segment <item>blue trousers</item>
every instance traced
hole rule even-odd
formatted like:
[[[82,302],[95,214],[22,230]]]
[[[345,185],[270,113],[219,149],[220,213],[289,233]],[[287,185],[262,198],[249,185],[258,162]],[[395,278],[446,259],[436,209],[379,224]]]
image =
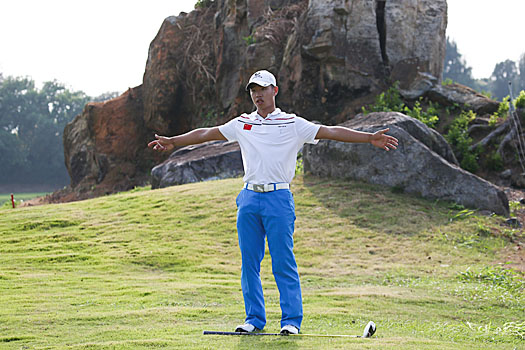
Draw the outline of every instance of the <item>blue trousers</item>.
[[[300,329],[303,316],[301,288],[297,266],[293,250],[293,237],[295,217],[295,206],[292,193],[286,189],[269,192],[261,193],[243,189],[237,197],[238,214],[237,219],[238,236],[242,259],[241,283],[245,306],[246,316],[246,322],[262,330],[266,323],[265,305],[260,275],[260,268],[265,252],[265,238],[267,239],[272,262],[272,270],[280,295],[280,305],[282,313],[281,322],[281,327],[285,325],[293,325]]]

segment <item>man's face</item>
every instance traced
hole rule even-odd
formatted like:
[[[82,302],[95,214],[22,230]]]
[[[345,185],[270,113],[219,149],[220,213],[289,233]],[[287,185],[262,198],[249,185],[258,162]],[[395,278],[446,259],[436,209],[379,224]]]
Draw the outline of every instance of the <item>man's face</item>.
[[[275,96],[277,95],[278,89],[277,87],[271,85],[266,87],[258,86],[260,85],[253,84],[250,88],[250,93],[252,101],[256,106],[258,110],[263,110],[268,109],[275,108]]]

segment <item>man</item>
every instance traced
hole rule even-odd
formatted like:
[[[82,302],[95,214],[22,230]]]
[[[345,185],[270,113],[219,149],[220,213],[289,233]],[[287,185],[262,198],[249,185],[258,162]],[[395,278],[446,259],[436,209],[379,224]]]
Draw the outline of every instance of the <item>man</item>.
[[[295,334],[299,333],[303,316],[300,282],[293,250],[293,237],[295,217],[295,210],[293,197],[290,191],[290,184],[294,176],[297,153],[305,143],[317,143],[319,139],[328,139],[346,142],[369,143],[385,150],[395,149],[399,142],[394,137],[386,135],[387,129],[371,133],[362,132],[339,126],[327,126],[314,124],[292,114],[287,114],[276,107],[275,98],[279,91],[274,75],[265,70],[253,73],[246,87],[256,108],[254,112],[242,115],[221,126],[197,129],[182,135],[171,137],[158,136],[147,146],[160,151],[170,150],[177,146],[183,146],[215,140],[237,141],[240,145],[245,173],[243,180],[245,184],[236,201],[238,209],[237,220],[238,239],[242,257],[241,283],[245,306],[246,318],[244,324],[237,327],[235,332],[255,332],[263,329],[266,323],[265,307],[259,268],[265,253],[265,239],[267,239],[272,262],[272,271],[279,291],[282,314],[281,321],[281,334]]]

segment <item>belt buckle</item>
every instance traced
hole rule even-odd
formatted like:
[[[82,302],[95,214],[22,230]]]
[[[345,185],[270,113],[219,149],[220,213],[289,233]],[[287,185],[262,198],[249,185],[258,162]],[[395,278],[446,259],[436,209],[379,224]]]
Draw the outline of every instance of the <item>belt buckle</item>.
[[[256,192],[265,192],[264,186],[265,188],[264,184],[253,184],[253,190]]]

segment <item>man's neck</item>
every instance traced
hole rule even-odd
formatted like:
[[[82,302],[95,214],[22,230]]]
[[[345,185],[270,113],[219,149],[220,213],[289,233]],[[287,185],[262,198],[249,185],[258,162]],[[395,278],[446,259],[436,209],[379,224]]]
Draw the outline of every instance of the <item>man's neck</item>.
[[[261,109],[257,109],[257,114],[264,118],[265,118],[270,114],[275,111],[276,107],[274,105],[273,107],[262,110]]]

